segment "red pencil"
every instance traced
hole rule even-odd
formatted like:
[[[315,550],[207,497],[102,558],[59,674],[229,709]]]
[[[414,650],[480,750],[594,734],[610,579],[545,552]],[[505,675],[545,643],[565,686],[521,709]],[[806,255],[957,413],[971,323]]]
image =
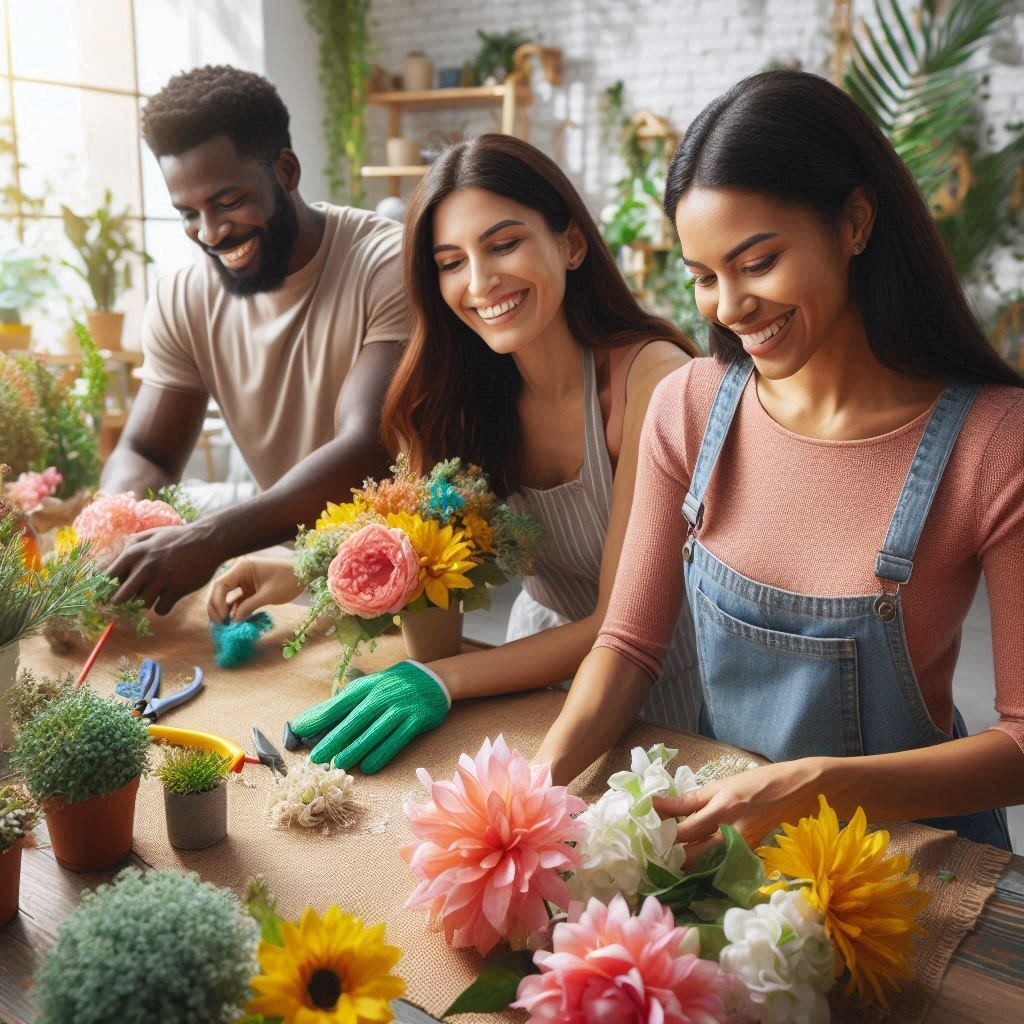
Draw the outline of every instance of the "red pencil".
[[[91,670],[100,652],[116,623],[116,619],[111,619],[100,636],[93,648],[75,684],[76,689],[82,686]]]

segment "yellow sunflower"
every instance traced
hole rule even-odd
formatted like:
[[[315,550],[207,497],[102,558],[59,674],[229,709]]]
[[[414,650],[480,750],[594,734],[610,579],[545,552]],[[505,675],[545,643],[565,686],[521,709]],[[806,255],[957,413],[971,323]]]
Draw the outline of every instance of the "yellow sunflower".
[[[315,523],[315,530],[328,530],[339,526],[353,523],[360,513],[366,511],[368,507],[365,501],[357,500],[338,505],[329,501],[326,508]]]
[[[462,530],[456,530],[450,525],[442,527],[437,521],[406,513],[392,513],[387,516],[388,526],[402,530],[407,534],[420,562],[420,585],[410,600],[418,598],[425,590],[428,600],[437,606],[447,610],[449,606],[449,591],[472,588],[473,583],[463,575],[478,564],[471,559],[472,552]]]
[[[60,558],[66,557],[79,545],[80,540],[75,529],[71,526],[66,526],[58,529],[55,535],[55,545],[54,550],[56,555]]]
[[[487,553],[493,551],[493,532],[486,520],[475,514],[470,513],[463,516],[462,522],[467,542],[478,552]]]
[[[837,974],[844,963],[850,974],[846,995],[856,989],[863,1005],[873,997],[888,1010],[887,994],[898,990],[899,982],[912,977],[909,961],[915,937],[924,931],[914,920],[931,895],[918,887],[917,873],[906,874],[910,860],[904,855],[886,857],[890,834],[883,830],[866,833],[866,817],[859,807],[848,825],[840,831],[836,814],[821,794],[819,816],[800,819],[797,827],[785,823],[774,847],[761,847],[756,851],[773,877],[782,874],[803,884],[809,901],[824,915],[826,931],[837,951]],[[782,882],[766,887],[766,891],[788,885]]]
[[[361,919],[331,906],[321,919],[311,907],[306,909],[297,927],[289,922],[283,924],[283,947],[261,940],[257,958],[262,973],[252,979],[251,984],[258,994],[246,1007],[248,1013],[283,1018],[284,1024],[374,1024],[394,1020],[389,1001],[405,993],[405,981],[389,973],[401,957],[401,950],[384,943],[384,924],[366,928]]]

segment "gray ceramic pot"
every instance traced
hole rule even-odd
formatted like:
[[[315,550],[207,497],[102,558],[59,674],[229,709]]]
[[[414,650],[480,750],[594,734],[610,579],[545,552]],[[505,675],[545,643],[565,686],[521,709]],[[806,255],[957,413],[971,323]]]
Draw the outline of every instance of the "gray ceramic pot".
[[[227,830],[227,787],[223,781],[213,789],[201,793],[177,794],[164,790],[164,798],[168,838],[173,847],[185,850],[195,850],[210,847],[225,838]]]

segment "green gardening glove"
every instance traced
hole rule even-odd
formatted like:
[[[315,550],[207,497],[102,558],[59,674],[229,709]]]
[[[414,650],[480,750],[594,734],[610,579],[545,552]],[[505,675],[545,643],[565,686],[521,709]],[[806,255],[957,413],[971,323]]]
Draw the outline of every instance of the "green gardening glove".
[[[418,735],[439,726],[452,706],[448,691],[438,676],[419,662],[406,660],[375,674],[364,676],[349,683],[335,696],[302,712],[287,724],[297,737],[313,736],[332,726],[331,731],[316,744],[310,755],[312,762],[321,763],[331,760],[334,767],[349,770],[358,763],[364,774],[375,773],[387,764]]]

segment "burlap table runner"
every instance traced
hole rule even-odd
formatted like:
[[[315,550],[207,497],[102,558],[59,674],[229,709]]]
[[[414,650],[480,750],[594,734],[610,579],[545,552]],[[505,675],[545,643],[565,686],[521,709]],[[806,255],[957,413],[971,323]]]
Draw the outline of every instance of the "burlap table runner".
[[[458,703],[442,727],[416,741],[377,776],[359,777],[356,790],[366,807],[355,827],[344,830],[269,829],[263,811],[272,776],[267,768],[248,764],[229,789],[228,838],[209,851],[175,851],[167,841],[160,783],[151,778],[142,780],[135,822],[135,852],[152,867],[194,870],[208,881],[240,891],[252,875],[264,875],[284,915],[296,918],[307,905],[322,911],[333,902],[370,923],[386,922],[388,940],[405,951],[398,970],[408,983],[408,999],[439,1015],[476,975],[481,961],[473,952],[450,949],[441,933],[427,929],[427,914],[402,909],[416,882],[396,850],[411,837],[401,807],[406,796],[425,798],[414,769],[424,766],[434,778],[451,778],[460,752],[475,753],[484,737],[503,733],[509,744],[531,757],[564,700],[562,691],[546,690],[516,696]],[[111,692],[118,658],[154,657],[162,663],[165,694],[198,663],[205,672],[206,688],[199,697],[167,714],[162,723],[219,733],[253,753],[251,730],[255,724],[277,744],[285,721],[299,710],[327,696],[339,648],[331,638],[314,637],[298,657],[284,662],[278,647],[302,617],[301,607],[275,609],[276,628],[266,636],[261,656],[248,667],[226,671],[214,666],[203,598],[196,596],[181,603],[168,617],[154,619],[154,637],[138,638],[122,627],[114,632],[92,672],[90,683],[98,692]],[[894,1007],[894,1019],[910,1024],[921,1019],[937,991],[950,956],[978,916],[1008,858],[1000,852],[917,826],[893,826],[893,844],[910,855],[934,897],[923,919],[929,934],[916,951],[915,976]],[[679,762],[696,768],[734,748],[638,722],[617,746],[575,782],[572,789],[590,802],[600,797],[609,774],[628,765],[630,748],[663,742],[680,748]],[[76,669],[83,659],[58,656],[39,638],[22,643],[22,665],[47,673]],[[356,662],[369,672],[404,657],[400,636],[384,636],[375,650]],[[835,1020],[869,1020],[837,1005]],[[943,884],[936,875],[940,867],[955,873],[956,881]],[[468,1014],[458,1020],[497,1020]],[[508,1013],[503,1019],[522,1020],[524,1015]]]

